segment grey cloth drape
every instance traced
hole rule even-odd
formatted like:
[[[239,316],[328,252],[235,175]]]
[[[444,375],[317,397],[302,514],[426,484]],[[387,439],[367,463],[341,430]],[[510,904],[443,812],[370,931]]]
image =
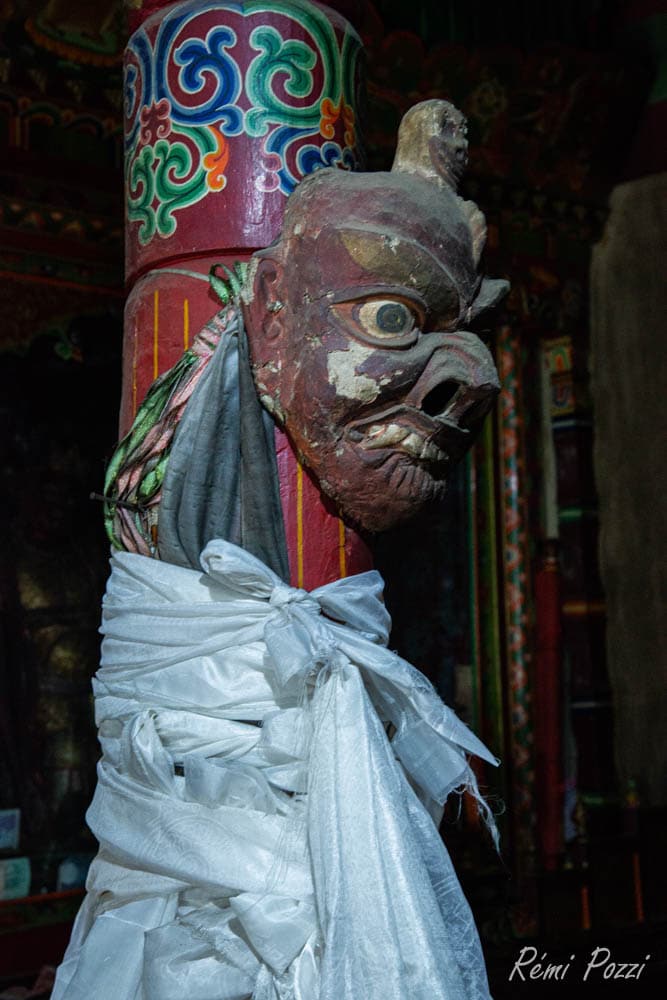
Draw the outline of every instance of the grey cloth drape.
[[[175,434],[163,485],[158,527],[159,551],[161,560],[199,570],[199,557],[209,540],[221,538],[238,545],[260,559],[285,580],[289,580],[289,569],[278,483],[273,421],[258,400],[250,368],[247,340],[239,310],[234,321],[229,324],[190,399]]]

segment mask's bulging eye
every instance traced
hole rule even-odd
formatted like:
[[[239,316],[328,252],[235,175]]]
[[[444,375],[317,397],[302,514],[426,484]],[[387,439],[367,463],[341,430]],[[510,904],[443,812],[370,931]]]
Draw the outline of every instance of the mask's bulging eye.
[[[412,333],[416,324],[415,316],[410,308],[402,302],[394,300],[374,300],[362,304],[358,307],[357,316],[358,321],[368,335],[379,339],[400,337]]]

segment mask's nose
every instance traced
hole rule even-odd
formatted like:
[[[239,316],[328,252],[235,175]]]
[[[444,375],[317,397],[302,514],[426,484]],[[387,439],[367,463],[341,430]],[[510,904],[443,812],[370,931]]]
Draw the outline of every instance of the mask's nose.
[[[465,330],[447,334],[432,334],[438,337],[438,346],[431,356],[422,374],[406,399],[406,403],[450,426],[468,432],[467,436],[469,445],[501,388],[492,356],[478,336]]]

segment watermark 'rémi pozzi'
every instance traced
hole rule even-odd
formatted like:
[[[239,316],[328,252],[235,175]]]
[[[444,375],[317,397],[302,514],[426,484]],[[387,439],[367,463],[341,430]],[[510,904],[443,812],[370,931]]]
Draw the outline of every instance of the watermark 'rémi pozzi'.
[[[602,946],[596,947],[581,960],[576,954],[571,954],[566,962],[555,963],[550,961],[547,951],[540,954],[535,946],[523,946],[508,976],[508,981],[561,981],[567,979],[579,979],[584,982],[598,980],[639,980],[651,956],[647,954],[642,962],[625,962],[617,961],[609,948]]]

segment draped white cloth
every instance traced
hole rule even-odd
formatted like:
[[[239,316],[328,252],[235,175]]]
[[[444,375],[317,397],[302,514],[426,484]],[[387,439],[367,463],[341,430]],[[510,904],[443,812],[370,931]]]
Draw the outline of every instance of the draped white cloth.
[[[309,593],[288,587],[256,558],[228,542],[214,540],[202,553],[203,574],[130,553],[115,553],[104,605],[102,665],[93,683],[102,754],[98,769],[98,785],[87,819],[101,846],[88,876],[88,891],[57,978],[52,1000],[404,1000],[479,1000],[490,996],[475,924],[431,815],[454,787],[473,782],[466,752],[497,763],[471,731],[454,716],[419,672],[386,648],[390,620],[382,602],[382,579],[376,571],[341,580]],[[382,722],[390,720],[397,730],[390,743]]]

